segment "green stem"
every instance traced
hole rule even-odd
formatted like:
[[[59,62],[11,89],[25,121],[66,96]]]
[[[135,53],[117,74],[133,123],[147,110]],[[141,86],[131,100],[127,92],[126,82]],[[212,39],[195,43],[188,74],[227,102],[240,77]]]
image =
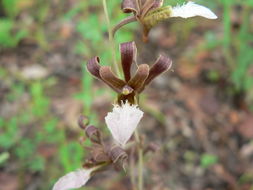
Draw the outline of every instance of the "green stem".
[[[143,190],[143,149],[141,143],[140,137],[137,130],[135,132],[135,136],[136,140],[138,143],[138,190]]]
[[[141,148],[139,148],[138,152],[139,160],[138,167],[139,171],[138,174],[139,172],[138,184],[138,188],[139,190],[143,190],[143,149]]]
[[[113,64],[115,71],[118,75],[120,75],[120,71],[119,66],[117,63],[115,48],[115,43],[114,45],[113,37],[111,29],[111,25],[110,21],[107,7],[107,3],[106,0],[103,0],[103,7],[106,19],[108,31],[110,46],[111,46],[111,50],[113,59]]]
[[[224,47],[224,54],[226,61],[229,65],[230,69],[232,69],[232,71],[235,67],[235,63],[233,57],[232,59],[231,49],[230,51],[232,41],[231,28],[231,17],[230,19],[231,11],[231,2],[230,4],[229,0],[225,0],[227,1],[224,1],[223,21],[224,29],[224,43],[223,41]]]
[[[135,168],[134,155],[135,149],[132,148],[130,155],[130,179],[132,186],[132,190],[137,190],[136,184],[135,173]]]

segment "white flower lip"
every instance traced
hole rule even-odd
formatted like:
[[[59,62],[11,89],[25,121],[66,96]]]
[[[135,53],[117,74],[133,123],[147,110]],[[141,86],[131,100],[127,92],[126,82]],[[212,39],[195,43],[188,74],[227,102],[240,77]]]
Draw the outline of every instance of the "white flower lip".
[[[92,170],[93,172],[94,168],[90,169],[79,169],[75,171],[69,173],[59,179],[55,184],[52,190],[67,190],[77,188],[79,188],[83,186],[87,183],[91,176],[90,177]]]
[[[171,17],[178,17],[187,18],[197,16],[201,16],[210,19],[217,19],[217,16],[209,9],[208,8],[190,1],[190,2],[187,3],[182,5],[183,6],[177,6],[172,8],[172,13]]]
[[[143,112],[136,106],[138,105],[131,105],[128,103],[124,103],[126,104],[122,104],[122,106],[116,105],[114,105],[113,111],[108,113],[105,119],[107,126],[109,129],[112,135],[115,140],[119,145],[124,146],[130,138],[134,132],[138,124],[143,116]]]

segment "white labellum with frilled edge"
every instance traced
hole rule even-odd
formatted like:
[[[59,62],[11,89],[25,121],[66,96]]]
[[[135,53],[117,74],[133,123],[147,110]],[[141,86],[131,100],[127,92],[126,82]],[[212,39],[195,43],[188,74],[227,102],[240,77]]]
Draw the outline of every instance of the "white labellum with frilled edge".
[[[130,105],[129,103],[125,103],[120,106],[118,105],[114,105],[113,111],[108,113],[105,119],[107,126],[116,142],[123,146],[125,145],[132,135],[141,119],[143,116],[143,112],[136,106],[138,105]]]
[[[75,171],[71,172],[64,176],[59,179],[55,184],[53,188],[53,190],[68,190],[76,188],[79,188],[83,186],[87,183],[91,176],[92,171],[93,171],[97,168],[94,168],[90,169],[79,169]]]
[[[177,6],[172,8],[172,13],[171,17],[178,17],[187,18],[197,16],[201,16],[210,19],[216,19],[217,17],[211,10],[201,5],[199,5],[193,2],[189,2],[185,4],[184,4],[181,6]]]

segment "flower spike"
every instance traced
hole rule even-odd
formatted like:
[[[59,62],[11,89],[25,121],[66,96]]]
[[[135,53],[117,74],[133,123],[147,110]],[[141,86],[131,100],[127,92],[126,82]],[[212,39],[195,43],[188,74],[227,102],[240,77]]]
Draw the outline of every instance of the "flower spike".
[[[108,113],[105,119],[107,126],[109,129],[113,137],[118,144],[124,147],[127,142],[130,138],[135,130],[138,124],[143,116],[143,112],[136,106],[138,105],[130,105],[128,102],[122,104],[121,106],[117,105],[114,105],[113,111]]]

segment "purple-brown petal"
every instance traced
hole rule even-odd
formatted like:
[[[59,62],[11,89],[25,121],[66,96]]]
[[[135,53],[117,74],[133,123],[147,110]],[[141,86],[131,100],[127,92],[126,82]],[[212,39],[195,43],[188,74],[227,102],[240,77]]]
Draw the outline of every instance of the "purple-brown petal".
[[[100,63],[100,61],[99,56],[98,58],[97,56],[93,58],[88,61],[87,65],[87,69],[91,74],[97,78],[101,79],[101,77],[99,73],[99,71],[101,67],[99,63]]]
[[[141,17],[143,17],[147,14],[150,9],[152,9],[153,6],[155,2],[154,0],[145,0],[143,3],[143,5],[141,11]]]
[[[141,64],[138,68],[135,75],[128,83],[128,85],[132,87],[134,90],[138,92],[142,87],[143,87],[144,83],[149,75],[149,66],[146,64]]]
[[[123,0],[122,4],[121,6],[124,13],[129,13],[133,12],[135,14],[139,13],[138,12],[138,5],[136,4],[136,0]]]
[[[113,147],[110,151],[109,154],[114,164],[115,163],[119,161],[121,162],[127,159],[128,157],[127,153],[120,147],[118,146]]]
[[[144,90],[145,86],[149,84],[154,78],[171,68],[172,64],[172,60],[168,57],[162,55],[161,54],[157,60],[154,65],[152,65],[151,69],[150,67],[149,75],[146,80],[144,84],[142,89],[140,91]]]
[[[111,159],[107,154],[105,151],[105,148],[102,146],[93,146],[91,151],[92,157],[96,163],[109,162],[111,161]]]
[[[101,67],[99,72],[101,77],[103,81],[116,91],[116,92],[121,93],[123,88],[126,84],[125,81],[124,81],[120,79],[116,76],[115,75],[112,71],[110,67],[106,66],[102,66],[104,67]]]
[[[135,42],[128,42],[120,44],[121,60],[121,62],[125,79],[126,83],[127,82],[130,80],[131,76],[131,66],[133,62],[136,62],[137,49],[136,48]]]
[[[101,134],[99,130],[99,129],[92,125],[89,125],[91,126],[86,127],[85,132],[87,137],[94,143],[100,144],[102,143]]]
[[[142,18],[151,10],[161,7],[163,4],[163,0],[143,0],[143,4],[142,2],[143,6],[141,8],[141,14]]]
[[[78,120],[78,124],[80,128],[85,130],[89,123],[89,119],[85,116],[81,115]]]

